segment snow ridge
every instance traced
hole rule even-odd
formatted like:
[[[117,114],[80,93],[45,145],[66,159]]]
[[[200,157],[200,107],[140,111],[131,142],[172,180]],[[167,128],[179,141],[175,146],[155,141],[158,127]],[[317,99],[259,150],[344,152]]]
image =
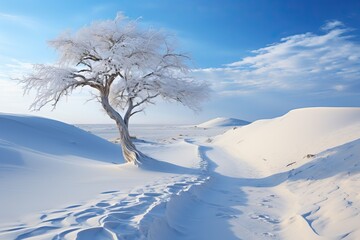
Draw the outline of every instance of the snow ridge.
[[[242,126],[250,124],[250,122],[238,119],[232,118],[227,118],[219,117],[205,122],[200,124],[196,125],[196,127],[203,128],[208,128],[225,127],[238,126]]]

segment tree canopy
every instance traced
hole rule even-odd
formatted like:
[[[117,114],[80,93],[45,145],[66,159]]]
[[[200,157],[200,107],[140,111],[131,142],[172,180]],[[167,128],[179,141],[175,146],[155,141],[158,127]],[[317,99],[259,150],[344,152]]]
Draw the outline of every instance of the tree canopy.
[[[31,108],[38,110],[50,103],[55,107],[60,99],[64,96],[72,93],[75,88],[87,86],[97,90],[96,97],[102,105],[110,117],[116,121],[121,135],[124,131],[128,133],[128,124],[131,116],[144,110],[146,105],[153,102],[157,97],[161,97],[165,100],[179,102],[192,109],[197,110],[200,102],[206,98],[209,92],[209,86],[204,82],[199,82],[190,77],[188,63],[189,57],[182,53],[177,52],[172,45],[171,39],[164,31],[141,27],[137,20],[130,20],[120,14],[113,20],[98,21],[82,28],[75,33],[65,32],[53,40],[49,41],[49,45],[55,49],[59,55],[57,63],[52,65],[38,64],[34,66],[33,72],[23,79],[25,92],[35,90],[36,96]]]

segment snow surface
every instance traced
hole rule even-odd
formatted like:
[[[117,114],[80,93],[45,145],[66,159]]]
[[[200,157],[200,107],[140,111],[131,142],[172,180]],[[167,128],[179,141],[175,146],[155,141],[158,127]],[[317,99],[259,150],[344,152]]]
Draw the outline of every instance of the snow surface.
[[[229,118],[217,117],[219,118],[212,119],[203,123],[196,125],[196,127],[203,128],[209,128],[224,127],[235,126],[239,126],[248,125],[250,122],[234,118]]]
[[[235,128],[217,127],[206,129],[189,126],[132,126],[131,133],[137,137],[135,145],[154,160],[139,168],[123,163],[118,145],[90,134],[89,131],[113,141],[116,137],[116,129],[111,126],[99,125],[81,125],[87,132],[66,124],[51,120],[27,116],[0,115],[0,239],[175,239],[360,239],[360,108],[310,108],[294,110],[279,118],[258,121],[248,125]]]
[[[244,212],[251,212],[250,217],[261,221],[273,223],[274,227],[271,231],[262,233],[282,239],[360,239],[360,203],[359,199],[360,181],[360,108],[308,108],[294,110],[283,116],[275,119],[257,121],[245,127],[229,131],[214,140],[215,148],[223,149],[234,158],[238,160],[237,164],[248,169],[241,176],[248,178],[246,182],[247,188],[243,188],[253,204],[258,204],[264,208],[256,212],[247,208],[238,208]]]
[[[18,220],[22,217],[58,204],[64,204],[90,197],[98,191],[96,184],[89,189],[88,185],[104,177],[97,174],[105,169],[109,174],[107,180],[118,175],[115,170],[108,168],[116,165],[108,163],[124,163],[119,148],[96,136],[87,133],[75,127],[51,120],[37,117],[9,115],[1,114],[0,119],[0,174],[1,178],[0,185],[1,193],[0,206],[2,206],[0,219],[1,223]]]

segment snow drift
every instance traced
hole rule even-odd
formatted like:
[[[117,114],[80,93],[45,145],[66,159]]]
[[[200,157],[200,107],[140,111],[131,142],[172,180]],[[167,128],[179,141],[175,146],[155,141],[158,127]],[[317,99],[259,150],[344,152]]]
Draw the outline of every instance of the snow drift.
[[[27,116],[0,114],[0,239],[76,239],[80,240],[97,239],[144,239],[153,220],[158,217],[155,209],[160,209],[172,196],[179,194],[195,184],[199,184],[203,181],[198,175],[202,168],[196,146],[181,139],[171,144],[165,145],[154,142],[140,141],[138,145],[144,152],[158,161],[147,169],[124,163],[120,147],[110,142],[70,125],[49,119]]]
[[[119,146],[114,145],[103,139],[70,125],[54,120],[31,116],[12,115],[6,114],[0,114],[0,137],[1,145],[3,150],[0,154],[4,154],[5,148],[4,146],[12,146],[12,149],[17,149],[20,156],[21,150],[56,155],[73,155],[104,162],[123,163],[124,161],[121,156],[121,152]],[[14,163],[20,161],[21,157],[19,156],[19,159],[14,159]],[[2,155],[2,160],[6,159],[6,157]],[[0,164],[4,164],[3,160]]]
[[[288,114],[274,119],[257,121],[249,125],[236,129],[231,129],[216,139],[216,143],[220,145],[241,159],[247,160],[250,164],[254,164],[258,167],[269,170],[272,173],[285,169],[287,165],[292,163],[303,164],[313,156],[323,151],[346,143],[360,138],[360,108],[305,108],[290,111]]]
[[[0,227],[0,239],[76,239],[80,240],[95,239],[237,239],[360,239],[360,204],[359,200],[360,178],[360,108],[310,108],[294,110],[279,118],[258,121],[243,127],[233,128],[215,138],[211,133],[222,132],[224,127],[219,126],[207,129],[196,128],[192,126],[171,128],[153,127],[146,133],[138,131],[141,140],[146,135],[148,140],[138,141],[137,146],[146,154],[159,161],[150,168],[137,168],[130,164],[112,164],[121,162],[121,151],[118,146],[71,126],[48,119],[9,115],[0,116]]]
[[[225,118],[219,117],[205,122],[198,125],[196,125],[196,127],[205,128],[212,128],[221,127],[238,126],[243,126],[248,124],[251,123],[243,120],[232,118]]]
[[[360,220],[360,204],[358,200],[360,184],[360,108],[308,108],[294,110],[283,116],[274,119],[258,121],[242,128],[230,130],[215,140],[215,145],[222,147],[239,161],[256,169],[257,185],[279,192],[282,199],[280,207],[276,214],[282,213],[280,224],[282,230],[279,234],[281,239],[360,239],[360,233],[359,224]]]
[[[28,214],[69,202],[85,199],[98,190],[98,186],[94,185],[93,190],[86,187],[89,183],[105,176],[104,168],[114,168],[115,163],[124,163],[120,147],[96,136],[90,134],[73,126],[56,121],[40,117],[0,114],[0,182],[1,196],[0,200],[1,212],[0,222],[10,222]],[[114,170],[108,169],[106,173],[110,176],[116,175]]]

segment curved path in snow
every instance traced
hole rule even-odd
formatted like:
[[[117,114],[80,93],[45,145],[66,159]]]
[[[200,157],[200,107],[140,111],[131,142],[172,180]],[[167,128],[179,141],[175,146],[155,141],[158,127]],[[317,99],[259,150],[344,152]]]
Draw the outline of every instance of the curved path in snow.
[[[178,141],[170,146],[157,144],[145,144],[145,148],[148,147],[158,149],[163,148],[161,152],[166,152],[166,156],[174,156],[179,155],[178,150],[182,152],[187,159],[182,162],[183,166],[162,162],[155,162],[147,169],[133,169],[133,173],[141,179],[144,174],[153,175],[153,180],[141,183],[129,190],[120,183],[118,189],[109,190],[101,192],[93,199],[83,202],[77,203],[61,208],[50,209],[24,218],[21,221],[0,226],[0,239],[14,239],[18,240],[27,239],[68,239],[91,240],[118,239],[150,239],[155,225],[166,215],[168,202],[175,196],[180,195],[195,186],[203,184],[206,180],[206,163],[195,154],[188,155],[196,152],[197,147],[183,141]],[[126,175],[122,181],[127,182]]]
[[[65,124],[50,120],[29,117],[4,115],[0,121],[1,139],[0,187],[1,191],[0,239],[54,239],[104,240],[109,239],[148,239],[157,240],[180,239],[184,240],[197,239],[215,240],[222,239],[360,239],[360,203],[359,199],[360,169],[359,108],[336,109],[332,108],[298,109],[276,119],[258,121],[246,127],[234,128],[219,136],[226,128],[213,128],[205,129],[188,126],[159,126],[143,127],[132,133],[142,139],[136,142],[140,150],[152,157],[151,163],[138,168],[130,164],[112,164],[120,153],[118,147]]]
[[[231,157],[219,147],[214,146],[203,139],[190,139],[180,140],[167,150],[166,156],[179,155],[179,146],[195,155],[186,157],[195,159],[192,164],[197,165],[197,170],[193,170],[174,165],[160,165],[145,171],[163,171],[157,179],[127,191],[117,189],[101,192],[96,198],[84,203],[73,204],[64,208],[53,209],[27,219],[22,223],[17,223],[9,225],[0,229],[0,237],[4,239],[51,239],[56,240],[64,239],[93,240],[116,239],[150,239],[154,240],[183,239],[278,239],[281,221],[279,214],[285,208],[283,194],[278,188],[272,188],[285,176],[279,176],[272,179],[262,179],[257,177],[257,171],[244,163]]]
[[[230,156],[221,149],[206,143],[199,143],[198,141],[188,140],[186,141],[197,146],[198,146],[198,154],[208,165],[206,171],[207,181],[200,185],[191,187],[190,189],[171,199],[167,204],[168,206],[164,221],[167,224],[162,224],[161,228],[158,226],[152,226],[153,232],[150,239],[262,239],[277,239],[281,221],[277,208],[283,204],[283,198],[278,189],[273,189],[268,180],[256,178],[256,171],[250,167]]]
[[[211,139],[186,137],[166,144],[145,143],[141,146],[145,152],[153,153],[157,159],[172,157],[176,161],[164,162],[155,162],[151,169],[137,169],[133,172],[141,177],[144,172],[153,174],[153,180],[138,185],[131,189],[114,189],[101,192],[96,197],[85,202],[76,203],[62,208],[51,209],[24,219],[22,223],[14,223],[0,227],[0,239],[51,239],[55,240],[66,239],[91,240],[138,239],[160,240],[221,239],[326,239],[319,231],[314,221],[324,204],[328,200],[325,196],[341,193],[345,187],[329,188],[323,197],[319,195],[318,202],[310,203],[310,208],[306,210],[299,203],[299,197],[292,192],[299,184],[285,181],[294,176],[291,171],[264,177],[260,171],[228,153],[221,147],[211,143]],[[301,182],[304,193],[315,194],[314,187],[306,186]],[[152,150],[159,149],[157,153]]]
[[[265,174],[260,169],[256,169],[235,156],[227,153],[222,147],[199,140],[187,140],[187,142],[197,146],[200,158],[207,163],[206,173],[207,179],[203,184],[189,188],[189,190],[170,200],[168,204],[167,224],[155,231],[153,239],[247,239],[356,239],[359,232],[358,221],[360,214],[359,204],[353,201],[359,196],[353,191],[358,189],[359,177],[356,173],[358,168],[358,153],[354,150],[358,140],[326,151],[318,156],[318,160],[300,167],[271,175]],[[346,168],[350,167],[345,176],[333,178],[316,179],[316,173],[319,177],[338,170],[330,168],[332,164]],[[171,229],[163,230],[170,225]],[[346,225],[338,224],[343,221]]]

